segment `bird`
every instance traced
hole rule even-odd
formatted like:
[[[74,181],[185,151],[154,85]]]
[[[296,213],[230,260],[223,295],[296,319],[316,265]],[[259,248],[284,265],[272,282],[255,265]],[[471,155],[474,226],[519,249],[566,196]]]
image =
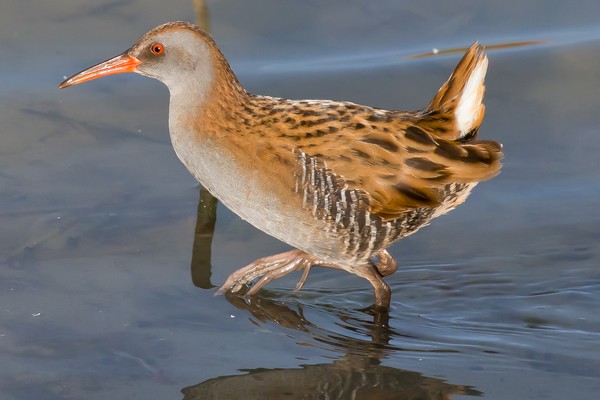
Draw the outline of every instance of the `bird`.
[[[495,141],[478,139],[478,132],[486,110],[483,101],[488,60],[483,46],[476,42],[467,50],[448,79],[426,107],[417,111],[388,110],[346,101],[322,100],[296,100],[252,94],[243,87],[214,40],[200,28],[187,22],[177,21],[163,24],[147,32],[125,52],[71,76],[58,86],[64,88],[112,74],[134,72],[163,82],[169,90],[169,130],[171,142],[179,159],[202,186],[233,212],[260,230],[290,245],[293,250],[259,259],[232,273],[218,290],[254,295],[268,283],[293,271],[303,271],[295,290],[302,288],[312,267],[319,266],[342,270],[365,279],[373,286],[374,309],[385,310],[390,308],[391,290],[383,278],[395,272],[399,264],[387,249],[395,242],[409,235],[464,202],[476,184],[496,176],[501,169],[502,145]]]

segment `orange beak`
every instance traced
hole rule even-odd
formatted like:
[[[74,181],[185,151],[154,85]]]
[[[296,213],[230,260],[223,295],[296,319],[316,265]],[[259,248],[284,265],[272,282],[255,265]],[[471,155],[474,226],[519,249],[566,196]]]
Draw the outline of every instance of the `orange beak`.
[[[108,75],[129,72],[136,72],[136,67],[141,64],[141,61],[130,55],[129,55],[127,51],[122,54],[93,66],[74,75],[62,82],[59,86],[60,89],[64,88],[96,79]]]

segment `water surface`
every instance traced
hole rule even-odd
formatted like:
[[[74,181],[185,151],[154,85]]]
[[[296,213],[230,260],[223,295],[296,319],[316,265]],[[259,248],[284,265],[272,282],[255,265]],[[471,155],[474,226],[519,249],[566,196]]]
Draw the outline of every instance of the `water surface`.
[[[350,392],[373,398],[435,398],[536,399],[595,398],[600,389],[600,227],[599,202],[600,3],[588,1],[479,2],[403,1],[206,1],[211,31],[246,87],[253,92],[283,97],[344,99],[386,108],[418,109],[426,104],[450,73],[460,55],[453,53],[415,59],[413,55],[464,47],[476,40],[488,45],[532,41],[544,43],[491,50],[486,95],[487,114],[480,136],[504,143],[506,156],[502,175],[477,187],[465,205],[390,249],[401,265],[399,271],[387,279],[394,292],[387,330],[368,309],[373,294],[367,282],[335,270],[314,269],[304,290],[292,294],[298,274],[277,280],[249,302],[195,286],[209,286],[205,251],[195,233],[200,188],[175,157],[167,135],[168,92],[160,83],[135,76],[116,76],[60,92],[56,87],[64,76],[121,52],[149,28],[168,20],[195,20],[192,2],[150,5],[142,1],[28,2],[7,0],[0,15],[0,44],[5,52],[0,68],[0,379],[1,399],[146,398],[150,399],[295,398],[320,392],[347,398]],[[257,258],[287,249],[286,245],[259,232],[220,205],[213,237],[210,284],[221,284],[231,272]]]

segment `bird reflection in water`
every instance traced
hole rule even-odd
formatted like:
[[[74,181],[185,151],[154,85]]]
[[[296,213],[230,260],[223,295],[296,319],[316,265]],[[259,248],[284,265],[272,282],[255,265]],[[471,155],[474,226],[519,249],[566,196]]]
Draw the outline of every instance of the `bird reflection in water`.
[[[389,344],[394,332],[389,327],[389,315],[387,311],[379,311],[375,308],[365,312],[372,316],[373,321],[362,321],[360,312],[338,310],[338,316],[344,323],[338,326],[361,325],[361,330],[369,340],[362,340],[321,328],[307,320],[300,305],[294,311],[289,305],[289,297],[285,304],[272,300],[272,293],[264,289],[254,296],[244,297],[236,293],[225,292],[226,299],[237,308],[251,314],[255,324],[275,323],[283,328],[307,333],[314,339],[314,346],[323,345],[342,355],[338,359],[330,363],[300,366],[296,368],[283,368],[269,369],[259,367],[245,371],[244,375],[220,376],[182,389],[184,400],[233,399],[319,399],[327,398],[338,399],[451,399],[453,395],[481,396],[480,392],[468,386],[450,384],[441,379],[428,377],[416,372],[382,365],[382,361],[391,353],[401,350]],[[217,201],[205,189],[201,189],[191,266],[194,285],[203,288],[215,287],[210,281],[211,271],[210,248],[215,225]]]

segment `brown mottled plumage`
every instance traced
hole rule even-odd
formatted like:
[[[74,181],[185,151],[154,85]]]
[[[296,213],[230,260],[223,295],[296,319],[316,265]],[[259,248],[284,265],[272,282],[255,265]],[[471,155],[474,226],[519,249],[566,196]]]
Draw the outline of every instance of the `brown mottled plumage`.
[[[226,60],[210,37],[194,25],[182,22],[160,25],[142,37],[125,53],[73,76],[60,85],[65,87],[113,73],[136,72],[164,81],[171,93],[169,124],[172,142],[178,156],[194,176],[228,207],[254,226],[299,249],[258,260],[231,275],[220,290],[239,290],[243,285],[259,279],[247,294],[253,294],[270,281],[298,269],[305,270],[297,288],[302,286],[311,267],[318,265],[346,270],[369,280],[375,289],[375,304],[380,307],[389,306],[390,290],[381,277],[393,273],[398,265],[385,249],[393,242],[414,232],[434,218],[447,212],[463,202],[477,182],[491,178],[500,171],[501,147],[497,142],[477,140],[477,132],[484,116],[483,95],[487,59],[481,46],[474,44],[466,53],[451,76],[424,110],[416,112],[392,111],[346,102],[315,100],[290,100],[250,94],[239,83]]]

